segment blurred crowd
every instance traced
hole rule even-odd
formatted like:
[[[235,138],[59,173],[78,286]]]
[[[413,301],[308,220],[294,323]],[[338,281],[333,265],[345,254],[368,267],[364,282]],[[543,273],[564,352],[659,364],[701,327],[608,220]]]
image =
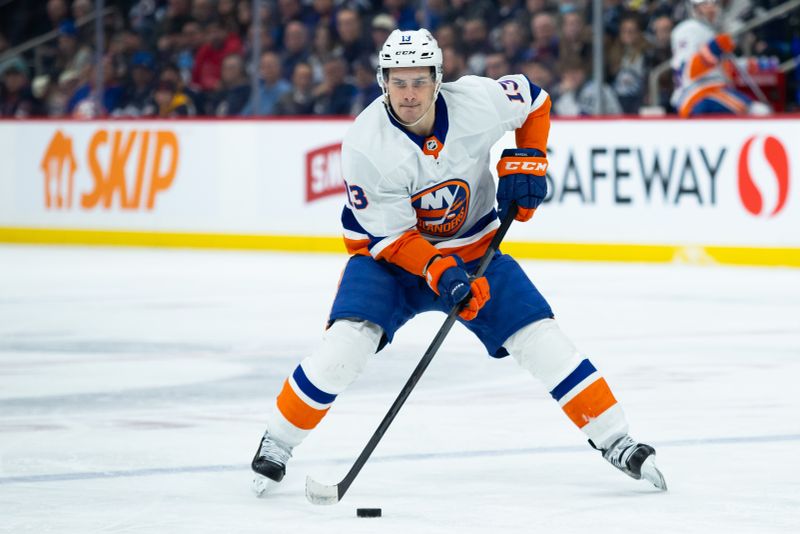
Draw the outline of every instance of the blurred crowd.
[[[93,0],[7,0],[0,8],[0,116],[7,117],[143,117],[319,115],[355,115],[381,93],[375,79],[376,54],[391,30],[427,27],[433,32],[443,50],[445,82],[471,73],[495,78],[520,71],[553,95],[555,115],[591,114],[596,93],[592,76],[591,0],[550,1],[546,0],[264,0],[253,13],[254,0],[107,0],[108,12],[103,16],[102,95],[97,95],[96,38]],[[644,104],[667,107],[672,82],[669,71],[659,79],[658,103],[648,101],[647,80],[652,69],[670,58],[670,36],[673,26],[688,15],[685,1],[605,0],[603,14],[605,67],[602,97],[606,114],[637,113]],[[788,58],[800,33],[798,20],[787,17],[744,36],[739,43],[750,54]],[[49,38],[12,56],[9,51],[42,35]],[[755,2],[743,16],[781,2]],[[252,93],[252,76],[257,76],[257,99]]]

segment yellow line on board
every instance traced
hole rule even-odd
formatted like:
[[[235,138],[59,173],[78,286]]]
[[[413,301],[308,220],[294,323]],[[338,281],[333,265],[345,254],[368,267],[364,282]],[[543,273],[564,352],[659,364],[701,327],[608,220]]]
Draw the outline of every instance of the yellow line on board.
[[[341,237],[201,233],[157,232],[65,229],[0,228],[0,242],[27,244],[128,246],[222,249],[236,249],[328,253],[345,253]],[[592,261],[714,264],[800,267],[800,248],[785,248],[619,244],[506,242],[502,246],[503,251],[522,259]]]

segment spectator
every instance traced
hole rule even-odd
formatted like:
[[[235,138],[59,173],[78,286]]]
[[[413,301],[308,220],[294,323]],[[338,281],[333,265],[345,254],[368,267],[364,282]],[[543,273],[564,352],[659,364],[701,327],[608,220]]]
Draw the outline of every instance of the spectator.
[[[114,77],[119,80],[123,88],[123,98],[127,89],[127,85],[130,81],[130,68],[131,60],[135,52],[143,47],[139,36],[129,30],[114,33],[110,38],[105,55],[110,57],[111,68],[114,73]]]
[[[603,23],[606,36],[610,36],[612,38],[616,38],[619,33],[619,28],[622,16],[625,10],[625,7],[622,0],[604,0],[603,17]]]
[[[252,0],[238,0],[236,8],[236,20],[240,31],[245,31],[252,27]]]
[[[421,26],[429,30],[435,35],[441,26],[448,22],[450,13],[450,8],[448,0],[427,0],[421,7],[417,14],[417,20]]]
[[[155,76],[155,60],[151,53],[144,51],[139,51],[134,54],[131,62],[131,84],[127,85],[125,95],[123,99],[124,104],[115,115],[137,117],[143,114],[147,105],[151,102],[153,90],[153,84]]]
[[[488,41],[488,33],[485,21],[480,18],[469,18],[464,22],[462,36],[462,49],[466,58],[467,69],[474,74],[484,74],[486,57],[491,51]]]
[[[560,36],[558,44],[559,56],[559,63],[572,59],[578,59],[588,66],[591,61],[591,30],[586,26],[583,14],[570,4],[565,4],[562,8],[562,12],[560,32]]]
[[[646,84],[647,67],[646,56],[648,45],[644,37],[637,14],[630,14],[623,17],[620,21],[619,35],[610,48],[608,56],[610,74],[613,88],[625,113],[637,113],[643,101]]]
[[[241,29],[237,20],[236,6],[236,0],[218,0],[217,7],[217,18],[225,29],[228,31],[232,31],[237,33],[241,33]]]
[[[211,0],[192,0],[191,14],[191,18],[200,24],[205,26],[216,19],[215,14],[215,7]]]
[[[531,59],[542,62],[554,64],[558,58],[559,52],[558,46],[557,27],[554,16],[548,12],[536,13],[532,18],[530,24],[532,36],[532,42],[530,47]]]
[[[343,57],[357,87],[353,110],[363,108],[367,102],[364,90],[374,91],[362,62],[367,55],[374,70],[377,52],[392,30],[414,28],[421,24],[433,31],[445,55],[445,79],[450,81],[470,72],[498,76],[510,70],[532,72],[546,80],[554,98],[558,93],[553,74],[578,58],[583,62],[585,79],[591,67],[590,1],[568,0],[560,4],[549,0],[429,0],[425,3],[409,0],[259,0],[257,14],[261,52],[270,50],[281,54],[281,78],[302,79],[307,70],[295,65],[308,62],[315,83],[326,86],[325,65],[334,57]],[[230,86],[221,82],[222,61],[233,49],[241,59],[232,61],[231,71],[244,56],[245,70],[260,69],[260,61],[253,61],[253,39],[241,40],[251,34],[253,0],[123,0],[116,15],[104,19],[110,68],[105,70],[125,86],[125,99],[139,115],[142,98],[153,100],[133,81],[149,71],[151,92],[155,73],[139,61],[138,74],[133,75],[132,59],[136,52],[147,51],[155,64],[178,63],[181,80],[170,78],[198,109],[213,115],[226,98],[236,99]],[[93,24],[77,28],[74,22],[92,13],[94,0],[46,0],[40,4],[22,2],[3,26],[4,35],[0,34],[0,54],[10,46],[56,28],[59,39],[36,47],[37,70],[29,73],[40,91],[33,99],[59,115],[76,106],[84,100],[90,102]],[[688,16],[683,1],[640,2],[604,0],[607,76],[625,112],[636,112],[645,99],[649,71],[671,57],[670,35],[674,22]],[[780,19],[744,36],[739,43],[744,51],[775,53],[782,60],[791,58],[792,17]],[[665,72],[658,81],[660,102],[646,102],[670,109],[667,97],[674,83],[670,72]],[[726,2],[729,23],[741,16],[746,0]],[[650,17],[646,43],[643,36],[643,20],[631,19],[632,12]],[[238,41],[238,47],[227,48],[229,41]],[[127,17],[124,28],[120,16]],[[219,47],[219,34],[225,35]]]
[[[442,50],[443,56],[443,82],[450,82],[455,81],[463,76],[468,74],[465,57],[457,48],[449,47]]]
[[[193,115],[193,111],[188,96],[179,90],[175,83],[165,80],[159,82],[153,94],[153,99],[147,111],[147,116],[155,116],[159,118],[166,118],[185,117]]]
[[[276,106],[275,115],[309,115],[313,114],[314,101],[313,88],[313,75],[311,66],[306,63],[296,63],[292,78],[292,85],[291,90],[283,95],[279,100]]]
[[[335,25],[335,17],[336,9],[334,0],[312,0],[312,10],[309,16],[309,24],[314,27],[321,25],[327,26],[330,29],[334,29]]]
[[[479,18],[485,20],[490,20],[492,12],[496,9],[494,3],[487,0],[450,0],[451,9],[450,12],[450,22],[457,26],[462,26],[466,20],[473,18]]]
[[[284,50],[281,56],[284,78],[289,78],[293,75],[295,65],[300,62],[307,63],[309,56],[309,39],[307,27],[302,23],[298,21],[291,21],[285,27],[283,43],[284,45]]]
[[[521,5],[519,0],[497,0],[497,4],[492,21],[492,26],[503,26],[508,22],[518,20],[524,17],[524,10]]]
[[[244,54],[246,69],[249,74],[256,70],[259,62],[255,58],[255,45],[252,28],[248,28],[247,32],[248,38],[244,50]],[[274,51],[276,47],[272,34],[265,25],[260,25],[258,29],[260,42],[260,53],[267,51]]]
[[[218,90],[220,81],[222,60],[226,55],[241,52],[242,44],[237,34],[227,32],[218,21],[212,21],[206,27],[208,42],[199,48],[192,71],[192,83],[202,91],[211,92]]]
[[[79,43],[77,35],[77,29],[72,21],[64,21],[59,28],[58,43],[58,51],[55,65],[58,72],[62,72],[68,70],[75,70],[80,76],[85,77],[92,61],[92,53],[90,48]]]
[[[443,50],[446,48],[460,48],[460,43],[458,33],[454,25],[450,24],[443,24],[436,30],[435,37],[439,46]]]
[[[672,19],[666,15],[661,15],[654,18],[650,24],[651,32],[651,56],[653,59],[652,63],[655,65],[670,60],[672,56],[671,45],[671,35],[674,25]]]
[[[66,70],[59,75],[57,88],[52,93],[47,103],[48,115],[58,117],[67,116],[67,105],[70,98],[75,92],[79,86],[80,80],[79,74],[73,70]]]
[[[190,9],[190,0],[168,0],[166,8],[160,19],[156,32],[157,35],[173,34],[182,30],[186,23],[192,20]]]
[[[21,59],[15,57],[0,64],[0,106],[0,117],[27,118],[33,116],[39,112],[39,104],[32,94],[27,74],[27,68]]]
[[[595,109],[597,94],[593,80],[587,80],[586,66],[580,60],[572,59],[565,62],[562,68],[562,77],[560,86],[558,90],[559,94],[553,105],[554,113],[560,116],[583,116],[596,114]],[[603,115],[617,115],[622,113],[622,109],[612,89],[604,83],[602,88],[603,110]]]
[[[345,81],[347,66],[342,58],[335,57],[326,61],[324,65],[324,75],[323,82],[314,89],[314,114],[331,115],[348,115],[352,107],[356,91],[355,87]]]
[[[553,11],[554,7],[553,3],[549,0],[526,0],[525,5],[525,9],[530,17],[540,13]]]
[[[377,55],[391,32],[397,27],[395,21],[390,15],[384,14],[379,14],[373,18],[371,25],[372,52],[371,63],[374,69],[378,67]]]
[[[371,51],[371,46],[364,38],[362,30],[360,17],[356,11],[352,9],[341,9],[336,16],[336,28],[339,39],[339,47],[338,54],[344,58],[348,65],[352,64],[359,57],[368,55]]]
[[[151,0],[136,0],[133,4],[128,12],[128,17],[130,24],[130,28],[138,34],[144,36],[149,40],[157,38],[156,29],[157,31],[157,18],[164,16],[164,10]]]
[[[74,116],[79,116],[83,118],[92,118],[112,113],[121,106],[124,96],[124,88],[117,78],[112,65],[111,56],[105,56],[103,60],[103,93],[101,101],[102,109],[98,109],[95,101],[96,95],[94,64],[90,69],[87,78],[82,85],[78,87],[67,102],[67,113]]]
[[[46,6],[46,20],[44,26],[39,26],[36,31],[37,34],[41,34],[58,29],[59,29],[62,23],[68,20],[68,14],[69,12],[67,2],[64,0],[48,0]]]
[[[281,71],[280,58],[275,52],[267,51],[262,54],[259,64],[261,77],[259,84],[258,107],[255,108],[254,98],[251,99],[242,111],[242,115],[249,116],[259,116],[274,115],[277,102],[283,95],[291,90],[291,84],[281,77]]]
[[[189,98],[190,115],[196,115],[198,110],[205,110],[206,102],[210,102],[211,98],[206,99],[206,94],[199,93],[190,88],[184,80],[177,65],[173,63],[166,63],[162,68],[158,78],[159,82],[167,81],[173,83],[176,87],[178,92],[185,94]],[[213,114],[210,109],[208,114]]]
[[[524,63],[527,59],[529,54],[527,47],[527,37],[524,26],[515,20],[510,20],[503,24],[499,38],[500,45],[500,49],[509,63],[514,66]]]
[[[499,53],[492,53],[486,57],[485,67],[485,76],[496,80],[501,77],[506,75],[511,74],[511,67],[504,54],[497,52]]]
[[[280,29],[286,28],[291,21],[298,21],[305,24],[312,22],[314,18],[312,13],[298,0],[277,0],[277,17]]]
[[[76,21],[91,14],[94,8],[92,0],[74,0],[71,7],[72,19]]]
[[[243,57],[239,54],[230,54],[223,59],[221,74],[221,90],[215,99],[212,114],[219,117],[235,116],[240,114],[249,100],[251,88],[245,72]]]
[[[309,62],[314,76],[315,83],[321,83],[323,78],[323,66],[326,61],[334,56],[334,44],[331,30],[326,26],[320,25],[315,30],[311,54],[309,58]]]
[[[651,41],[651,45],[647,58],[647,65],[649,70],[671,59],[672,55],[671,44],[671,34],[674,25],[672,19],[667,15],[661,15],[654,18],[651,22],[650,27],[652,32]],[[673,75],[671,69],[663,72],[658,79],[658,102],[648,102],[649,105],[658,105],[666,109],[671,109],[670,97],[674,89]]]
[[[382,92],[378,84],[372,64],[368,59],[364,58],[356,63],[354,67],[354,77],[357,90],[350,113],[352,115],[357,115],[373,101],[377,98],[382,96]]]
[[[176,62],[181,72],[182,78],[186,81],[192,81],[192,73],[195,66],[195,58],[199,49],[204,44],[203,33],[199,24],[194,21],[188,21],[183,26],[178,40],[179,46],[175,56]]]
[[[419,25],[416,19],[416,15],[413,7],[409,6],[407,0],[384,0],[382,3],[383,9],[389,13],[391,17],[395,20],[398,28],[403,31],[419,29]]]
[[[551,100],[555,100],[557,96],[557,89],[555,86],[555,75],[549,66],[543,63],[534,61],[529,61],[520,65],[520,71],[533,83],[546,90],[551,96]]]

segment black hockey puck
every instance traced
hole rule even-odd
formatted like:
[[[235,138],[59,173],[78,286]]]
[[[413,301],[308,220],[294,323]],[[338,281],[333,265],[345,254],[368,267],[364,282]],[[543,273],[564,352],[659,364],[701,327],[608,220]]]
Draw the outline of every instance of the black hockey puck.
[[[366,518],[381,517],[383,511],[379,508],[358,508],[356,512],[358,517]]]

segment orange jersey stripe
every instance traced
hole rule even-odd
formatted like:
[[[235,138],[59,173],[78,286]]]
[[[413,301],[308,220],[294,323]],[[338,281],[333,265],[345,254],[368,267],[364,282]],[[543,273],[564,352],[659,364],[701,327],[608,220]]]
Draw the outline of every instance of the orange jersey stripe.
[[[347,252],[351,255],[369,255],[368,244],[369,246],[369,239],[363,239],[355,240],[344,237],[343,238]]]
[[[440,253],[446,255],[453,254],[457,254],[464,262],[468,262],[479,259],[482,257],[496,232],[496,230],[492,230],[475,243],[458,247],[448,248],[443,248],[439,249]]]
[[[409,230],[398,239],[381,251],[375,259],[384,259],[418,276],[422,276],[423,271],[433,257],[441,254],[441,252],[423,238],[417,230]]]
[[[707,86],[706,86],[694,93],[681,104],[679,110],[679,115],[684,118],[688,117],[696,104],[701,100],[708,97],[712,94],[724,87],[724,83],[719,83]]]
[[[687,67],[688,80],[695,80],[699,78],[715,67],[716,63],[711,61],[700,52],[692,56]],[[716,58],[708,52],[708,56],[713,60]]]
[[[551,102],[549,94],[542,105],[537,109],[531,112],[524,123],[515,131],[516,143],[518,148],[530,148],[537,149],[546,154],[547,146],[547,142],[550,126],[550,116]]]
[[[277,399],[277,405],[280,412],[290,423],[299,428],[305,430],[313,429],[321,420],[325,416],[329,409],[321,410],[316,409],[308,405],[296,394],[286,379],[282,390]]]
[[[742,101],[727,93],[722,90],[720,90],[708,96],[710,98],[718,100],[722,104],[727,106],[735,111],[740,114],[745,112],[748,106]]]
[[[563,410],[572,421],[580,428],[586,425],[594,418],[599,416],[617,402],[604,378],[600,378],[591,384],[563,406]]]

